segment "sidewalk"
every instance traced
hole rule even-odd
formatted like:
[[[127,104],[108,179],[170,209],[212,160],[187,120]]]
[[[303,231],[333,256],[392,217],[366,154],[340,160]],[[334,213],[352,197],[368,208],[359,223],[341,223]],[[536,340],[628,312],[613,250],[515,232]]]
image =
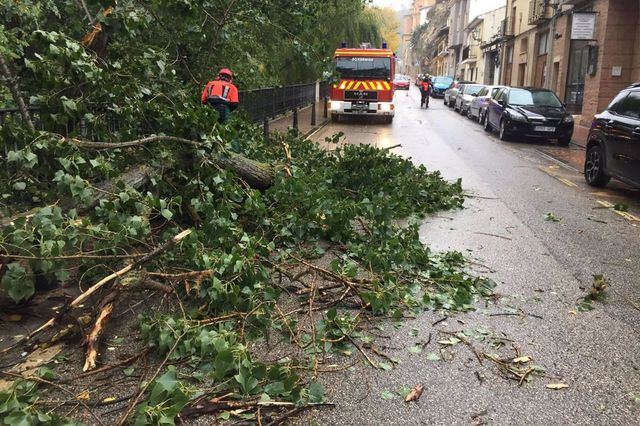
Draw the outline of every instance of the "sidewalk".
[[[299,110],[298,111],[298,129],[302,135],[307,135],[327,122],[330,118],[323,118],[324,103],[322,99],[316,103],[316,125],[312,127],[311,122],[312,109],[311,106],[305,107]],[[284,116],[279,117],[269,122],[269,128],[270,132],[279,132],[283,133],[288,131],[289,128],[293,127],[293,113],[291,112]]]
[[[582,145],[572,144],[568,147],[561,147],[549,146],[539,147],[538,150],[570,166],[579,171],[583,170],[586,154],[586,150]]]

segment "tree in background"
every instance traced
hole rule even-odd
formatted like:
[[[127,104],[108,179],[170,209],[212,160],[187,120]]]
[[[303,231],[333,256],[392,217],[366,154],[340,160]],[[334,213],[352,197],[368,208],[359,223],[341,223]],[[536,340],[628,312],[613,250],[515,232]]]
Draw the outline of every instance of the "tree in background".
[[[390,8],[371,7],[366,10],[366,13],[372,15],[374,22],[377,22],[377,26],[379,29],[382,40],[386,42],[392,51],[397,51],[400,45],[400,35],[399,37],[400,22],[398,19],[396,11]]]

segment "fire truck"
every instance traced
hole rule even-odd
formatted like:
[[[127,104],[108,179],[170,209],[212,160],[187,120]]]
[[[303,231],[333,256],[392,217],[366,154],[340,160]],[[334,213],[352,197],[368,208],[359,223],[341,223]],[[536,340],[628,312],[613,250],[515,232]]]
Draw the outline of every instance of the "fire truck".
[[[330,92],[330,108],[332,121],[338,121],[340,115],[353,115],[382,116],[387,123],[391,123],[395,114],[393,78],[395,74],[396,60],[394,53],[384,43],[381,49],[373,48],[364,45],[359,48],[347,48],[344,44],[335,51],[334,58],[336,70],[340,77],[338,81],[332,84]]]

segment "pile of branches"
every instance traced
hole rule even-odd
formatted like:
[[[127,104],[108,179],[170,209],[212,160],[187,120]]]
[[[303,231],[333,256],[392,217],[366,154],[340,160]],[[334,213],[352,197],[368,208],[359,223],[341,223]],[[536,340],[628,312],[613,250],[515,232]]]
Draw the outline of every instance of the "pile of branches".
[[[22,173],[42,183],[32,189],[40,202],[6,220],[0,231],[3,266],[1,287],[15,302],[24,303],[33,296],[38,280],[57,286],[84,288],[52,317],[15,346],[19,352],[57,337],[65,318],[79,310],[92,318],[84,330],[85,372],[98,367],[100,340],[120,300],[134,290],[153,289],[175,296],[181,309],[160,315],[148,312],[139,318],[140,337],[165,361],[164,366],[187,358],[195,369],[205,370],[215,390],[205,400],[218,402],[202,406],[202,396],[187,392],[179,405],[167,405],[166,401],[177,396],[154,392],[134,413],[150,423],[162,417],[231,410],[236,403],[250,401],[264,393],[278,402],[302,405],[323,403],[323,396],[314,380],[323,353],[357,347],[373,367],[378,365],[361,349],[367,318],[401,316],[403,312],[430,308],[472,310],[474,297],[491,292],[491,282],[465,275],[462,257],[456,253],[434,255],[419,241],[419,220],[400,227],[396,220],[462,206],[461,182],[450,183],[403,158],[369,146],[346,146],[330,151],[290,133],[265,140],[258,128],[238,118],[226,127],[215,127],[210,135],[196,142],[155,136],[131,143],[99,145],[40,132],[27,148],[13,152]],[[278,337],[301,347],[301,358],[271,365],[254,359],[251,343],[271,330],[279,330]],[[117,170],[133,170],[147,177],[127,181],[121,177],[108,177]],[[293,365],[308,368],[312,375],[299,375]],[[37,167],[57,162],[60,169]],[[123,419],[132,417],[134,403]],[[141,391],[136,402],[148,394]]]
[[[275,424],[300,409],[326,403],[324,390],[317,380],[326,353],[355,353],[374,368],[382,366],[369,343],[368,327],[380,318],[402,318],[405,313],[427,309],[472,310],[475,297],[490,294],[492,282],[466,275],[460,253],[433,254],[419,239],[420,216],[463,206],[461,182],[451,182],[388,151],[366,146],[348,146],[328,151],[294,133],[264,138],[260,129],[238,116],[222,127],[216,124],[216,113],[193,102],[194,88],[181,81],[188,69],[186,60],[173,60],[174,37],[169,51],[151,43],[145,29],[163,17],[133,1],[102,9],[85,38],[78,38],[50,26],[84,3],[89,13],[97,8],[96,2],[64,2],[60,9],[55,2],[42,2],[32,9],[15,2],[0,3],[10,22],[0,26],[0,53],[3,81],[22,114],[22,120],[2,122],[0,145],[8,160],[0,168],[0,301],[3,310],[19,313],[36,312],[43,322],[0,352],[5,367],[21,355],[62,342],[82,343],[84,378],[148,358],[157,360],[153,373],[124,400],[118,423],[163,424],[203,414],[214,414],[223,420],[233,416]],[[38,395],[38,388],[70,394],[50,369],[0,391],[0,416],[21,423],[61,423]],[[146,349],[116,365],[101,365],[103,341],[124,305],[142,291],[157,295],[142,306],[133,343]],[[296,347],[295,356],[269,360],[260,347],[276,340]],[[52,289],[64,289],[68,296],[51,317],[39,304]],[[30,116],[27,105],[40,107],[38,120]],[[90,407],[72,394],[74,403],[91,413]],[[23,96],[25,86],[36,88],[31,96]],[[157,299],[172,302],[158,311]],[[112,403],[98,400],[92,407]],[[2,372],[14,380],[16,373]]]

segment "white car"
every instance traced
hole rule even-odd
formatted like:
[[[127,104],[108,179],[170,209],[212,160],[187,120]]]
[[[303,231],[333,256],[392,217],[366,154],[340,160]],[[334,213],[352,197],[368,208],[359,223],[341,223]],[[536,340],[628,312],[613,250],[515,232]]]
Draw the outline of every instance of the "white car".
[[[487,86],[479,84],[463,84],[455,99],[454,110],[464,115],[466,114],[470,107],[471,103],[481,90]]]

